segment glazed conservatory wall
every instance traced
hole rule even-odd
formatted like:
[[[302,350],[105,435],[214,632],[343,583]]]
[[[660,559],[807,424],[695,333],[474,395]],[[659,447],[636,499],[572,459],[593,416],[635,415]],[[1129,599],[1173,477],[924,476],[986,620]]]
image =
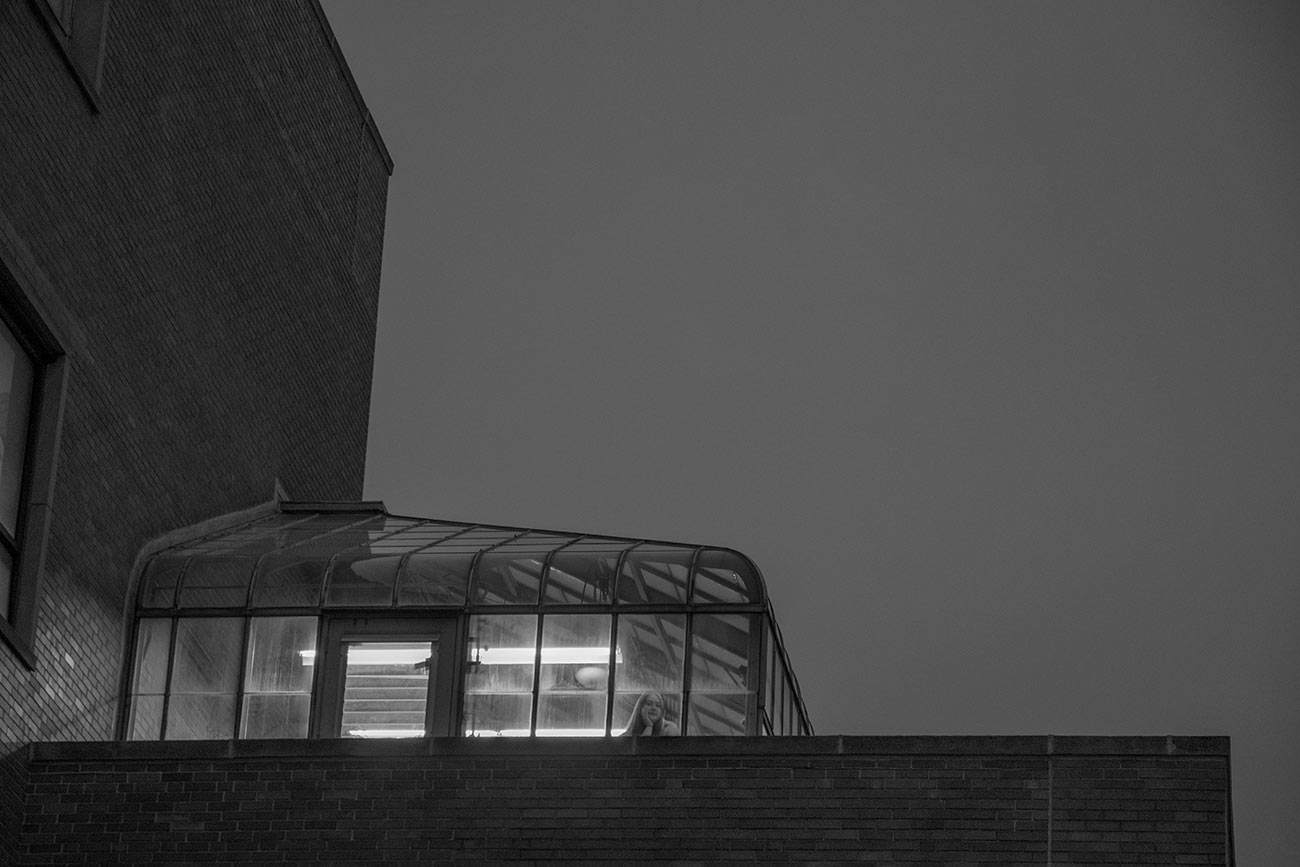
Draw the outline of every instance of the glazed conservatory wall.
[[[776,735],[812,733],[757,571],[744,555],[725,549],[399,518],[356,503],[350,511],[287,506],[281,514],[153,555],[143,568],[120,737],[130,740],[465,736]]]

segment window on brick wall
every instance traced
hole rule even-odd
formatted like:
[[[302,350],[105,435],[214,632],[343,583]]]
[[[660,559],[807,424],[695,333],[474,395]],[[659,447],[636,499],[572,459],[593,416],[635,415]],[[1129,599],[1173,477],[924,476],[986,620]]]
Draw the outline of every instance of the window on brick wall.
[[[110,0],[37,0],[37,5],[43,12],[52,34],[62,49],[79,82],[92,99],[99,89],[109,11]]]
[[[0,638],[30,667],[34,667],[34,630],[50,511],[66,366],[61,348],[5,268],[0,268]]]

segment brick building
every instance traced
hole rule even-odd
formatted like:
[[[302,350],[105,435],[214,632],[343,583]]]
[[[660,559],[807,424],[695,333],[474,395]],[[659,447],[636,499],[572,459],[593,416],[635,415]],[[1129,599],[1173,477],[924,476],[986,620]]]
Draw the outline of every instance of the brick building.
[[[756,566],[727,549],[394,517],[361,496],[387,181],[393,167],[316,2],[165,3],[98,0],[14,0],[0,15],[0,429],[0,864],[368,863],[453,860],[591,863],[725,860],[955,864],[1232,864],[1228,743],[1216,738],[814,738]]]
[[[272,502],[278,490],[311,499],[356,499],[361,493],[387,184],[392,165],[315,3],[113,3],[103,0],[20,0],[0,8],[0,304],[7,380],[3,524],[4,610],[0,623],[0,745],[5,775],[0,790],[0,862],[11,863],[21,791],[13,758],[35,740],[109,740],[116,726],[126,595],[133,564],[147,543],[175,530]]]

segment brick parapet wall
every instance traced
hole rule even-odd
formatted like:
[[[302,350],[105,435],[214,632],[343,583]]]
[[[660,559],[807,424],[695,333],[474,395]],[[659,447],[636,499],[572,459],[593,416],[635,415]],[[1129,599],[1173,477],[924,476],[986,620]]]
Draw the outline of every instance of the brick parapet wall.
[[[1230,864],[1227,740],[1219,738],[698,738],[578,741],[455,739],[391,742],[356,741],[36,744],[32,750],[21,865],[234,863],[363,864],[463,861],[584,864],[703,863],[721,860],[812,863],[1060,865],[1104,864]]]

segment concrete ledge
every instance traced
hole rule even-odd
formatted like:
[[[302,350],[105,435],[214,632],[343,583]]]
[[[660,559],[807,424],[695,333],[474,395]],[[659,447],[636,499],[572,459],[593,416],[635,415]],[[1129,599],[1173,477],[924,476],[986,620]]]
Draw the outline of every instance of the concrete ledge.
[[[1230,742],[1228,737],[1164,736],[819,736],[815,737],[715,737],[574,739],[568,738],[436,738],[392,740],[266,740],[127,742],[44,742],[30,745],[30,759],[36,762],[166,761],[277,758],[329,759],[446,756],[521,758],[559,756],[640,757],[709,756],[723,757],[968,755],[973,756],[1229,756]]]

